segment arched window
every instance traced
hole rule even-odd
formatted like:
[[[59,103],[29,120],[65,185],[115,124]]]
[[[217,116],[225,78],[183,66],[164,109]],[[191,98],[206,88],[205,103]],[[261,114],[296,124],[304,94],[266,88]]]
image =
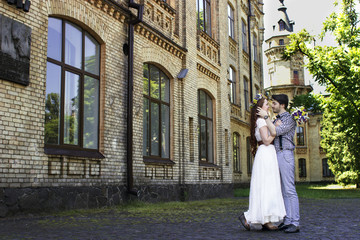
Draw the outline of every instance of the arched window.
[[[240,163],[240,137],[239,133],[235,132],[233,134],[233,164],[234,172],[241,172]]]
[[[68,21],[57,18],[50,17],[48,23],[48,41],[47,64],[46,92],[45,113],[45,152],[52,154],[54,148],[64,148],[69,151],[62,151],[61,154],[80,155],[79,149],[90,150],[98,150],[99,146],[99,116],[100,108],[99,104],[100,84],[100,45],[90,34],[80,27]]]
[[[228,6],[228,33],[230,37],[234,39],[235,38],[234,31],[235,28],[234,23],[235,23],[234,18],[234,10],[229,4]]]
[[[203,31],[207,33],[210,37],[211,35],[211,1],[209,0],[197,0],[197,13],[198,17],[197,20],[198,28]]]
[[[306,177],[307,176],[306,169],[306,159],[302,158],[301,157],[298,161],[299,169],[299,177],[302,178]]]
[[[303,146],[305,145],[304,132],[304,127],[302,127],[298,126],[296,129],[296,137],[297,145],[299,146]]]
[[[236,104],[236,78],[234,69],[231,67],[229,67],[229,73],[230,89],[230,99],[231,103]]]
[[[168,159],[170,158],[170,80],[160,69],[153,65],[149,64],[144,64],[143,67],[143,156],[150,157]]]
[[[214,163],[213,144],[213,103],[211,98],[205,91],[199,90],[198,93],[198,106],[199,128],[199,138],[198,136],[199,144],[199,160],[205,162]]]

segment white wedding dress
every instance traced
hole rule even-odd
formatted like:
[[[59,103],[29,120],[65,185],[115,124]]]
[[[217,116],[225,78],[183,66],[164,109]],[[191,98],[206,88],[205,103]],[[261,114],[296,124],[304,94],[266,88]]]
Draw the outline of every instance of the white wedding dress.
[[[267,147],[263,144],[258,147],[253,164],[250,186],[249,207],[248,211],[244,213],[246,219],[250,226],[256,228],[268,222],[277,223],[281,222],[285,216],[286,212],[283,200],[281,188],[280,176],[275,148],[272,144]],[[264,126],[267,126],[265,120],[259,117],[256,122],[255,136],[258,141],[262,141],[259,129]]]

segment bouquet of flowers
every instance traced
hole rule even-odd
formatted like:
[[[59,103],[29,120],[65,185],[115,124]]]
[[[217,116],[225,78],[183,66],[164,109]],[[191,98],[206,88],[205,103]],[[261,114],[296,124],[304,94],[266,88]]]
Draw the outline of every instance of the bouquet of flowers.
[[[305,108],[303,107],[296,107],[291,109],[291,114],[295,121],[300,125],[306,122],[309,118],[308,113],[307,113]]]

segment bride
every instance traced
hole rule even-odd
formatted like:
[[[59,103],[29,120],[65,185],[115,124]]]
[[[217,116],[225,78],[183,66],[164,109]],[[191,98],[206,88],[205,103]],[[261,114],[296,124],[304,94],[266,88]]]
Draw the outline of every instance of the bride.
[[[241,214],[239,218],[243,226],[248,230],[252,227],[260,226],[260,224],[265,228],[269,230],[277,230],[277,226],[273,224],[276,223],[281,222],[286,214],[281,189],[280,176],[275,148],[272,142],[274,138],[270,133],[264,119],[257,116],[257,107],[260,107],[266,111],[269,109],[268,101],[261,94],[257,94],[256,98],[253,101],[251,112],[251,146],[253,155],[255,155],[250,185],[249,208],[246,212]]]

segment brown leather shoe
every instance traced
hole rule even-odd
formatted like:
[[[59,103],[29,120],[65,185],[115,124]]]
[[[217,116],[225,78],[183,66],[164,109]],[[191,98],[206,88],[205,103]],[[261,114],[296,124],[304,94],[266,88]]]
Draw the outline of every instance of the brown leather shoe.
[[[274,225],[270,222],[265,224],[264,223],[263,228],[264,230],[273,231],[277,231],[278,229],[278,227]]]
[[[239,219],[242,224],[246,230],[250,231],[250,225],[248,224],[244,215],[244,213],[242,213],[239,217]]]

